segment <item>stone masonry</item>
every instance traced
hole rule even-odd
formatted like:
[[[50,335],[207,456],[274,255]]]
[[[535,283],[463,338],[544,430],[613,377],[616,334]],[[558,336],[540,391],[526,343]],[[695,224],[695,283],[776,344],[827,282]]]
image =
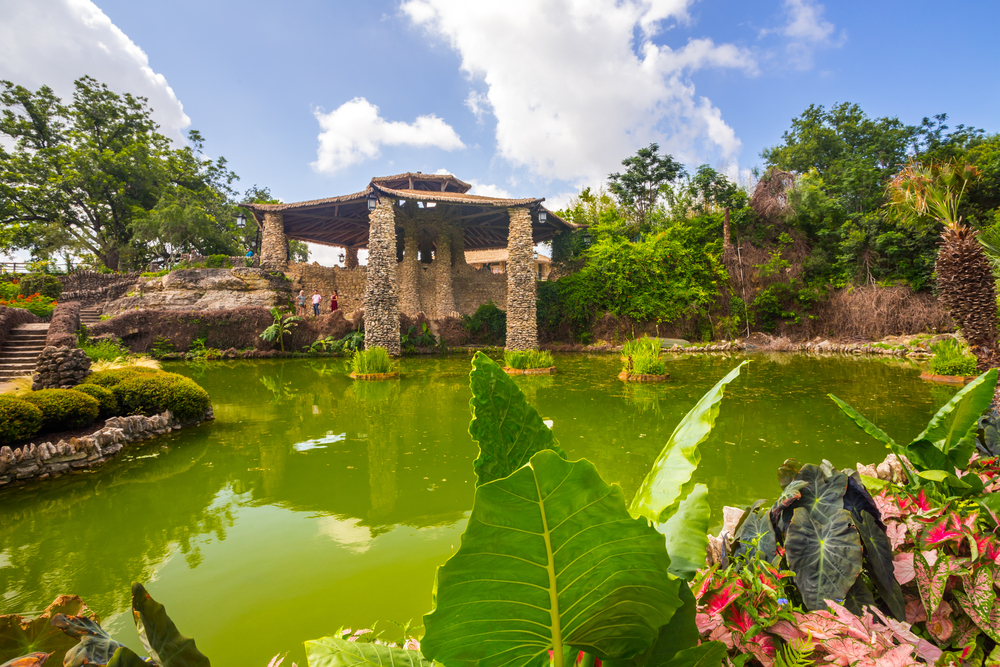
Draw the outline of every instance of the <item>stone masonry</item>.
[[[400,306],[401,311],[408,314],[414,314],[421,310],[419,290],[419,273],[421,269],[419,262],[418,234],[416,224],[411,220],[405,220],[404,229],[404,256],[399,268],[400,277],[399,284]]]
[[[366,347],[379,346],[385,348],[392,356],[399,356],[401,352],[399,329],[399,301],[396,278],[396,244],[394,200],[380,194],[377,209],[370,214],[369,251],[364,307]]]
[[[527,207],[510,207],[509,212],[508,258],[507,325],[506,348],[512,350],[522,350],[537,349],[536,293],[534,253],[530,212]]]
[[[269,211],[264,213],[261,250],[261,268],[272,271],[286,271],[288,263],[288,256],[287,241],[284,231],[283,213],[279,212]]]
[[[349,246],[345,248],[345,268],[351,269],[359,267],[358,252],[358,248],[356,247]]]
[[[37,360],[32,386],[33,391],[52,388],[70,388],[79,384],[90,372],[91,361],[83,349],[75,349],[65,346],[57,347],[49,346],[44,348]]]
[[[455,304],[452,283],[452,236],[450,227],[446,223],[442,222],[437,225],[437,247],[433,267],[435,271],[436,295],[436,310],[439,317],[451,316],[455,314]]]

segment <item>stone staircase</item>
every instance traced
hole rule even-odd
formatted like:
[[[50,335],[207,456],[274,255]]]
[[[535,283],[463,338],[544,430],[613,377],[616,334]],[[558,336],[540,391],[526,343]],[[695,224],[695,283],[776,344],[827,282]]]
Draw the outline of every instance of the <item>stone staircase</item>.
[[[81,309],[80,316],[81,325],[86,326],[88,329],[94,325],[100,322],[100,308],[96,307],[90,307],[92,308]]]
[[[0,349],[0,382],[5,382],[25,374],[31,374],[34,370],[37,358],[44,348],[49,325],[45,323],[21,324],[11,331],[6,341]]]

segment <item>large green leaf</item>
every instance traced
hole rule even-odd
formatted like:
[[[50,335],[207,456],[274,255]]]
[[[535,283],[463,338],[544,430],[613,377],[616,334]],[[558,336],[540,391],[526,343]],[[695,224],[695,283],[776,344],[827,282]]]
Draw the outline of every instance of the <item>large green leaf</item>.
[[[869,606],[875,606],[876,604],[873,594],[865,582],[863,577],[859,576],[848,592],[843,603],[844,607],[857,616],[861,617],[864,613],[864,607]]]
[[[140,639],[150,656],[160,667],[210,667],[210,660],[198,651],[194,640],[180,634],[175,625],[167,615],[164,606],[154,600],[140,583],[132,583],[132,601],[133,615]]]
[[[384,645],[349,641],[333,637],[325,637],[320,639],[304,642],[309,667],[352,667],[373,665],[381,667],[388,665],[395,667],[430,667],[432,662],[423,658],[420,652],[391,647]]]
[[[684,489],[701,460],[698,446],[708,438],[719,412],[719,407],[726,385],[738,376],[743,366],[749,362],[745,361],[731,371],[700,399],[698,403],[687,413],[677,426],[636,493],[629,508],[630,513],[634,516],[643,516],[655,523],[664,523],[674,514],[683,495]]]
[[[760,508],[747,513],[742,524],[734,538],[740,543],[735,552],[736,555],[751,555],[756,552],[760,553],[762,558],[769,562],[776,556],[776,537],[767,508]]]
[[[868,420],[848,404],[832,394],[828,394],[828,397],[832,399],[849,418],[860,428],[868,434],[881,442],[894,451],[898,446],[892,439],[878,427]]]
[[[51,624],[51,620],[56,614],[75,615],[88,615],[97,619],[78,596],[59,596],[36,619],[27,619],[15,614],[0,616],[0,656],[6,657],[23,656],[32,653],[52,653],[49,664],[61,665],[66,651],[70,649],[77,643],[76,639],[68,636]]]
[[[950,401],[935,414],[924,431],[913,441],[928,440],[938,449],[946,454],[965,439],[972,438],[974,442],[978,419],[989,406],[992,401],[998,377],[997,369],[991,369],[978,377],[959,391]]]
[[[470,408],[473,417],[469,427],[469,432],[480,448],[480,454],[474,463],[479,485],[508,476],[521,467],[538,451],[549,449],[555,451],[565,458],[565,454],[556,442],[550,429],[546,426],[535,408],[528,403],[520,389],[501,367],[480,351],[473,358],[473,370],[470,375],[472,394]]]
[[[534,455],[528,464],[510,476],[479,486],[460,549],[438,570],[434,610],[424,617],[423,655],[448,666],[548,665],[548,650],[560,657],[567,645],[604,659],[629,658],[648,647],[681,604],[677,593],[683,582],[667,575],[669,564],[664,538],[644,519],[629,516],[620,487],[605,484],[590,461],[565,462],[556,452],[545,450]]]
[[[661,627],[654,644],[645,651],[628,660],[610,660],[602,662],[607,667],[653,667],[666,664],[679,652],[698,645],[700,637],[696,622],[697,603],[688,585],[681,585],[679,591],[681,606],[675,613],[668,624]]]
[[[792,507],[800,506],[807,509],[814,520],[822,523],[826,522],[844,508],[844,498],[848,484],[848,477],[843,473],[834,470],[829,476],[822,471],[820,467],[812,464],[805,464],[796,479],[808,482],[801,490],[801,501]]]
[[[895,577],[891,544],[875,518],[867,510],[854,514],[855,522],[864,551],[865,558],[872,581],[893,616],[900,621],[905,621],[905,601],[900,587]]]
[[[862,547],[858,533],[852,524],[850,513],[842,509],[822,523],[814,519],[806,507],[796,508],[785,539],[786,556],[789,568],[795,572],[795,583],[802,597],[804,606],[810,611],[826,609],[824,599],[843,600],[862,569]]]
[[[107,667],[150,667],[150,663],[146,662],[139,656],[127,647],[122,646],[115,652]]]
[[[720,667],[726,659],[728,649],[724,643],[717,641],[707,641],[697,646],[686,649],[677,653],[671,660],[651,666],[652,667]]]
[[[705,567],[710,515],[710,507],[708,501],[708,488],[703,484],[696,484],[693,490],[680,504],[677,512],[665,523],[658,526],[658,530],[665,535],[667,552],[670,558],[671,564],[669,569],[670,573],[688,581],[692,580],[697,570]]]
[[[56,614],[50,623],[70,637],[79,639],[79,643],[67,651],[63,663],[64,667],[79,667],[83,665],[106,665],[114,654],[117,649],[124,645],[111,638],[109,634],[95,621],[85,617]]]

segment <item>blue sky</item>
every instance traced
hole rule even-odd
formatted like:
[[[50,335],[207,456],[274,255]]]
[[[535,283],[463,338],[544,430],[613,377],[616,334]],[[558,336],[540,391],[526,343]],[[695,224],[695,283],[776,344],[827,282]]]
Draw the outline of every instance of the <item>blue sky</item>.
[[[558,207],[583,186],[596,184],[639,147],[655,140],[692,168],[704,162],[736,174],[759,163],[760,149],[779,142],[791,119],[811,104],[859,103],[870,116],[896,116],[909,123],[946,111],[952,121],[999,131],[994,27],[1000,22],[1000,2],[756,0],[407,0],[352,2],[332,0],[200,0],[0,0],[0,77],[34,88],[45,83],[68,96],[74,78],[88,73],[114,88],[148,95],[166,134],[179,138],[190,128],[203,132],[209,156],[226,156],[244,188],[257,183],[287,202],[355,192],[374,175],[445,169],[474,184],[479,193],[546,197]]]

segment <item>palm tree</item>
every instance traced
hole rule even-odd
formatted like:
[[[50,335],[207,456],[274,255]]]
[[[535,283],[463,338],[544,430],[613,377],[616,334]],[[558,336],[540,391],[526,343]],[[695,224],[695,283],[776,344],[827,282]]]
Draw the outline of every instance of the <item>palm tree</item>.
[[[950,162],[923,164],[913,160],[888,184],[889,212],[900,220],[917,224],[929,217],[943,224],[940,247],[936,263],[938,296],[961,330],[967,341],[982,363],[990,362],[996,350],[998,337],[996,292],[992,268],[977,238],[978,232],[963,223],[958,208],[967,186],[980,175],[973,165]]]
[[[290,335],[294,326],[304,318],[285,314],[276,307],[270,311],[275,321],[263,331],[259,336],[267,342],[279,341],[281,351],[284,352],[283,339],[285,335]]]

